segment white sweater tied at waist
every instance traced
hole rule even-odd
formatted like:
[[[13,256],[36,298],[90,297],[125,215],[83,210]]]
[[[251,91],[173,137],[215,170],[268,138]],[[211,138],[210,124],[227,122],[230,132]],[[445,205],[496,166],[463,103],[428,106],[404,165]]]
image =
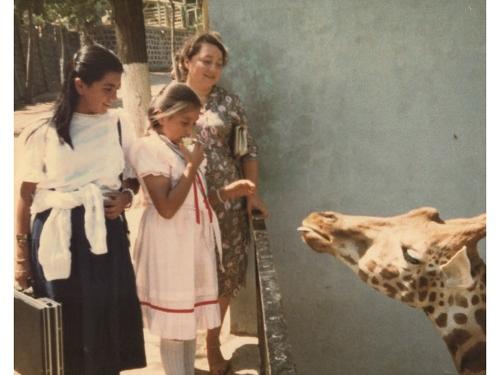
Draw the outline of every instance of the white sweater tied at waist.
[[[62,192],[51,190],[37,190],[31,208],[32,218],[36,214],[48,209],[52,209],[43,227],[40,236],[38,255],[46,280],[65,279],[70,276],[71,268],[71,254],[70,250],[71,232],[71,209],[83,205],[85,210],[84,221],[85,233],[90,245],[92,253],[98,255],[107,253],[107,246],[106,239],[107,235],[105,221],[102,193],[99,187],[93,183],[88,183],[77,190],[70,192]]]

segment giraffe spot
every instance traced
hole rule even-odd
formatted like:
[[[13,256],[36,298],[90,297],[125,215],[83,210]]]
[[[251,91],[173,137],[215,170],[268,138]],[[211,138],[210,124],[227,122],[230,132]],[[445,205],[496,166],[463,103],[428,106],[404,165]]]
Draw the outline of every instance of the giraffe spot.
[[[451,306],[455,305],[454,304],[454,299],[453,295],[450,294],[449,298],[448,299],[448,304]]]
[[[435,319],[435,323],[436,323],[438,327],[445,327],[447,324],[447,315],[446,313],[442,313]]]
[[[413,302],[415,297],[415,294],[412,292],[406,294],[402,297],[401,301],[404,302]]]
[[[408,289],[403,283],[399,282],[396,283],[398,284],[396,284],[399,289],[403,291],[409,290]]]
[[[427,291],[422,291],[418,293],[419,299],[420,301],[424,301],[427,295]]]
[[[348,255],[346,256],[342,255],[341,257],[348,263],[352,265],[358,264],[357,263],[352,257]]]
[[[451,354],[454,355],[460,346],[462,346],[471,336],[471,334],[467,331],[463,329],[454,329],[451,333],[447,335],[443,338]]]
[[[424,277],[420,277],[419,280],[419,284],[421,288],[422,288],[427,286],[428,282],[427,278]]]
[[[366,283],[368,279],[368,274],[360,269],[359,271],[358,269],[358,275],[362,280],[363,281]]]
[[[480,301],[480,299],[478,295],[474,295],[471,300],[472,305],[477,305]]]
[[[485,290],[483,289],[485,288],[483,284],[479,284],[481,285],[479,286],[481,290]]]
[[[379,282],[377,278],[376,277],[372,277],[371,282],[373,285],[379,285]]]
[[[479,309],[474,312],[476,322],[479,324],[484,334],[486,334],[486,310],[484,309]]]
[[[445,285],[444,282],[440,282],[440,287],[443,288],[444,288]]]
[[[371,260],[366,264],[366,268],[371,272],[374,272],[375,268],[376,268],[377,264],[375,261]]]
[[[467,308],[468,306],[468,299],[461,295],[457,295],[455,298],[456,302],[456,306],[457,305],[461,307]]]
[[[465,369],[471,371],[469,372],[478,373],[481,371],[486,369],[486,342],[479,342],[466,351],[463,356],[460,363],[460,370],[465,373]]]
[[[442,299],[444,297],[444,293],[440,293],[439,297],[440,296]]]
[[[467,316],[465,314],[461,313],[457,313],[453,315],[453,317],[454,321],[458,324],[465,324],[467,321]]]
[[[388,266],[380,271],[380,275],[385,279],[389,279],[389,280],[399,276],[399,272],[397,268],[395,266],[391,265]]]
[[[430,271],[426,274],[431,277],[437,276],[436,275],[436,271],[432,270],[434,271]]]
[[[390,296],[392,297],[398,292],[396,288],[395,289],[392,285],[385,283],[383,285],[389,294],[391,294]]]
[[[430,306],[427,306],[423,309],[426,314],[428,315],[432,314],[435,310],[434,306],[428,305]]]
[[[440,300],[442,301],[439,301],[439,304],[438,302],[439,306],[444,306],[444,301]]]
[[[410,288],[412,289],[416,289],[416,280],[412,280],[410,284]]]
[[[411,275],[405,275],[404,277],[403,275],[403,280],[406,281],[408,281],[412,280],[413,276]]]
[[[429,300],[430,302],[434,302],[435,301],[437,296],[435,292],[431,292],[429,295]]]
[[[436,282],[432,282],[431,286],[434,287],[438,286],[437,285],[437,283]]]

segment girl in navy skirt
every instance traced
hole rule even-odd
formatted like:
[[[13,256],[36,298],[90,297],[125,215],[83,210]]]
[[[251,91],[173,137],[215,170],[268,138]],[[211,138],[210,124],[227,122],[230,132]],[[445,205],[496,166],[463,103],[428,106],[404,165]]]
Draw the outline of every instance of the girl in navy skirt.
[[[114,53],[98,44],[82,47],[76,54],[50,120],[33,131],[27,131],[24,156],[24,168],[16,219],[17,233],[16,280],[23,289],[32,279],[35,296],[52,298],[62,304],[65,373],[71,375],[116,375],[122,370],[145,367],[145,359],[141,312],[137,296],[123,211],[131,202],[138,183],[123,154],[132,142],[132,133],[118,113],[109,109],[116,97],[124,68]]]

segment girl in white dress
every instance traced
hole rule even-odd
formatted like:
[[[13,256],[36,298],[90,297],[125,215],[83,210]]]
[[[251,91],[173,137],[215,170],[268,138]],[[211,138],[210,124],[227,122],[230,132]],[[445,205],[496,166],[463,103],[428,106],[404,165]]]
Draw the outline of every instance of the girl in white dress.
[[[215,248],[220,252],[222,248],[217,218],[211,206],[210,201],[233,199],[254,193],[255,186],[250,180],[238,180],[208,195],[203,173],[204,166],[203,145],[190,137],[195,123],[199,116],[201,105],[199,97],[185,84],[173,83],[163,89],[152,102],[148,112],[151,128],[148,135],[137,140],[130,149],[129,158],[136,172],[144,192],[146,206],[140,224],[134,252],[134,261],[138,294],[142,309],[145,326],[153,333],[161,337],[160,349],[163,366],[168,375],[183,375],[194,374],[194,363],[196,331],[214,328],[220,326],[220,307],[218,303],[218,293]],[[185,145],[187,140],[193,141],[193,145]]]

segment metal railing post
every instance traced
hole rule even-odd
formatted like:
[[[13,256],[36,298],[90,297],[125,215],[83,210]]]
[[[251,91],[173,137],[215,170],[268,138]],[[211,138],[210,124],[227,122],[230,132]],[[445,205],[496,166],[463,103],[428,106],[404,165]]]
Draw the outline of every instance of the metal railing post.
[[[261,358],[261,375],[296,375],[295,366],[291,357],[286,324],[283,313],[281,303],[282,298],[276,275],[272,254],[270,248],[264,219],[258,215],[253,217],[252,224],[252,228],[255,251],[255,264],[257,299],[257,316],[259,343],[259,347]]]

